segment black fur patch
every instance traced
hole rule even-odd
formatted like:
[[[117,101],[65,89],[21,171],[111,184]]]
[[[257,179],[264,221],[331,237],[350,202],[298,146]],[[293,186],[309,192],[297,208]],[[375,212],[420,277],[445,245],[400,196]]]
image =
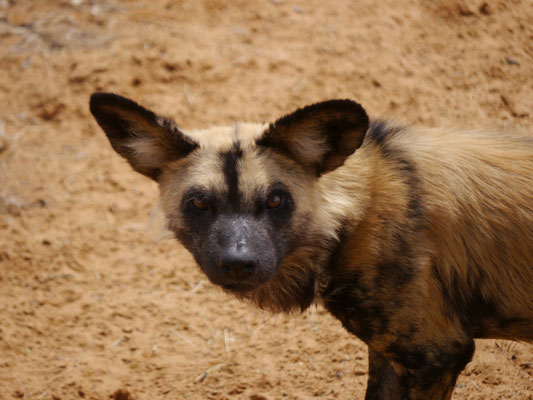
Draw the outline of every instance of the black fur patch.
[[[323,294],[325,301],[325,306],[328,311],[340,320],[346,329],[367,343],[377,334],[381,334],[387,331],[389,320],[388,314],[379,298],[375,299],[372,293],[373,289],[366,286],[361,283],[361,273],[358,271],[350,271],[350,273],[345,273],[330,282]]]
[[[381,120],[374,120],[376,121],[371,121],[368,130],[367,135],[368,139],[372,140],[379,145],[383,145],[388,137],[402,130],[401,128],[396,126],[392,126],[388,125],[385,121]]]
[[[403,287],[410,282],[411,282],[415,275],[413,268],[410,262],[404,262],[397,261],[393,262],[383,262],[377,265],[377,274],[375,280],[376,286],[380,288],[386,288],[389,286],[393,286],[392,290],[398,289],[399,287]]]
[[[213,192],[207,192],[198,188],[192,187],[185,193],[180,206],[184,221],[184,228],[177,232],[174,232],[178,240],[195,256],[199,254],[201,248],[197,238],[205,237],[210,227],[215,221],[215,216],[217,212],[217,207],[216,194]],[[201,210],[194,207],[193,202],[193,198],[202,198],[207,200],[209,205],[207,209]]]
[[[378,120],[371,123],[367,136],[372,140],[379,145],[385,158],[389,158],[400,172],[401,172],[405,182],[409,188],[409,198],[407,214],[408,218],[415,222],[413,228],[420,231],[424,226],[424,208],[421,194],[420,193],[420,182],[414,162],[405,157],[400,150],[396,149],[392,145],[388,143],[388,139],[396,133],[401,132],[402,128],[393,126],[389,126],[383,121]]]
[[[394,361],[408,369],[409,372],[403,377],[402,382],[405,390],[412,389],[416,389],[429,390],[434,386],[439,384],[447,374],[453,377],[452,388],[458,375],[471,360],[474,353],[475,347],[473,340],[464,343],[456,342],[450,347],[438,347],[433,344],[409,344],[397,342],[390,345],[387,350]]]
[[[400,155],[395,154],[386,148],[385,153],[394,158],[395,157],[399,170],[405,174],[406,182],[410,189],[409,195],[408,214],[407,214],[409,218],[418,222],[423,222],[424,214],[422,200],[420,193],[420,184],[416,169],[413,163],[406,159],[399,156]]]
[[[500,315],[500,310],[497,303],[491,299],[485,298],[476,279],[470,278],[467,273],[467,282],[463,282],[456,271],[450,271],[451,275],[451,282],[447,284],[439,272],[439,267],[433,267],[433,275],[440,284],[442,296],[449,314],[458,317],[465,331],[469,333],[472,337],[483,337],[482,333],[486,331],[485,325],[490,322],[495,322],[501,324],[505,323],[503,318]]]
[[[270,195],[275,194],[282,197],[282,202],[280,206],[274,209],[266,209],[267,214],[275,229],[281,229],[289,225],[289,223],[293,214],[296,209],[296,206],[293,198],[287,186],[280,182],[279,182],[272,185],[269,189],[268,194]],[[262,199],[263,203],[266,200]]]
[[[339,239],[332,251],[325,268],[327,274],[334,277],[323,291],[322,295],[324,299],[326,309],[343,324],[344,328],[364,341],[367,342],[377,333],[375,327],[376,323],[373,321],[381,319],[381,326],[378,331],[384,331],[389,320],[384,316],[383,309],[379,305],[367,306],[364,305],[365,299],[370,298],[369,293],[369,288],[361,284],[361,273],[357,270],[346,272],[342,272],[342,249],[345,245],[348,233],[343,229],[339,234]]]
[[[237,164],[242,157],[243,153],[239,141],[235,141],[232,150],[222,154],[223,162],[223,170],[228,190],[228,200],[230,205],[234,212],[242,211],[242,201],[238,185],[239,175],[238,177]]]
[[[299,295],[295,297],[299,300],[299,305],[301,312],[305,311],[309,307],[310,307],[314,300],[316,296],[316,278],[312,272],[310,272],[307,277],[304,284],[299,286],[298,288],[300,291]]]

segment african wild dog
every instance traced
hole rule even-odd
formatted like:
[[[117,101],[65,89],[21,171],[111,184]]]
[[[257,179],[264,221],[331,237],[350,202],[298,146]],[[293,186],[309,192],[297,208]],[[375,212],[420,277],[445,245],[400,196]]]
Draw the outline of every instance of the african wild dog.
[[[241,124],[198,131],[182,131],[175,123],[115,94],[97,93],[91,97],[90,110],[107,135],[114,149],[137,171],[158,182],[169,229],[192,254],[209,279],[235,295],[272,311],[304,310],[317,300],[322,300],[326,308],[369,347],[369,375],[366,399],[449,399],[458,374],[472,358],[475,338],[501,338],[533,341],[533,136],[480,132],[460,132],[399,126],[382,121],[370,121],[360,104],[347,100],[332,100],[308,106],[268,124]]]

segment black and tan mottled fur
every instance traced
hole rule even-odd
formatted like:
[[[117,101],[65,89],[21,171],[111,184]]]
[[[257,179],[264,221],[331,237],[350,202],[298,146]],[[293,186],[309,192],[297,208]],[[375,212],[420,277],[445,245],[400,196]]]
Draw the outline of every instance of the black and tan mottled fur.
[[[238,296],[272,311],[303,310],[320,298],[326,307],[348,330],[369,345],[369,378],[366,399],[450,399],[457,377],[474,353],[474,338],[499,338],[533,341],[533,136],[494,132],[458,131],[413,128],[380,121],[369,121],[362,107],[348,100],[336,100],[305,107],[270,124],[240,124],[184,133],[173,123],[117,95],[95,94],[91,99],[91,111],[115,148],[135,169],[160,183],[162,205],[171,231],[189,249],[211,280]],[[217,242],[243,236],[255,262],[241,267],[251,271],[249,277],[226,278],[227,269],[216,252]],[[264,207],[278,192],[283,199],[283,207]],[[191,204],[209,204],[208,212],[201,212]],[[225,227],[235,223],[234,231]]]

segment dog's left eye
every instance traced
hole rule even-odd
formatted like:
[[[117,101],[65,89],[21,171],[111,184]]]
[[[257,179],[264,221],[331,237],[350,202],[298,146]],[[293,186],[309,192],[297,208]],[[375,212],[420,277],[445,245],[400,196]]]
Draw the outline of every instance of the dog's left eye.
[[[194,207],[200,210],[206,210],[208,207],[208,203],[207,199],[200,197],[196,197],[192,199],[192,203]]]
[[[282,197],[281,195],[277,194],[271,194],[267,199],[266,203],[267,207],[267,208],[271,209],[279,207],[282,203],[283,198]]]

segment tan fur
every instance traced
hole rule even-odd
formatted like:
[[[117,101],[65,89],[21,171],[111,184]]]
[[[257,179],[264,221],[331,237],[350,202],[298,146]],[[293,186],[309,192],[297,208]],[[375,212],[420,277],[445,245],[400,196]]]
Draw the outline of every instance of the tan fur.
[[[209,149],[220,152],[226,151],[230,149],[235,141],[239,141],[244,147],[248,147],[254,144],[257,139],[261,136],[267,127],[267,124],[240,122],[230,126],[217,126],[205,129],[191,130],[185,130],[184,133],[198,143],[202,149]]]

